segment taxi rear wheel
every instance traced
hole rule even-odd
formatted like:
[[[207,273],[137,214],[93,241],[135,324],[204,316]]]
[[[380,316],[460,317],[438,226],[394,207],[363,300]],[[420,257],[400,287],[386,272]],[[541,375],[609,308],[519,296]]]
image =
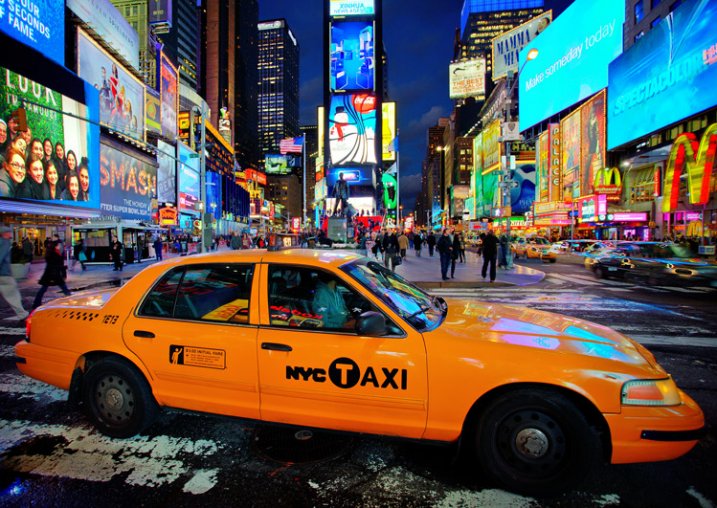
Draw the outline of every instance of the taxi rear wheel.
[[[601,458],[601,438],[579,409],[565,397],[549,390],[519,390],[502,396],[494,401],[486,408],[478,422],[476,432],[478,459],[485,473],[510,490],[533,495],[550,495],[575,487],[578,482],[587,476]]]
[[[94,425],[103,433],[109,436],[123,438],[135,435],[150,425],[157,416],[158,406],[145,379],[134,367],[119,359],[106,358],[91,366],[85,376],[84,399],[88,414]]]

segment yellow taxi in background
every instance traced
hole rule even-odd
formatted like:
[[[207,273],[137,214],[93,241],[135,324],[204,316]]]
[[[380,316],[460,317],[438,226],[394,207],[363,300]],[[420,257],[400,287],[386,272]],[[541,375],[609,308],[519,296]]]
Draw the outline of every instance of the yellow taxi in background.
[[[551,248],[552,246],[550,241],[543,237],[534,236],[530,236],[526,238],[518,238],[512,245],[514,259],[518,259],[522,257],[529,259],[540,259],[554,264],[557,260],[557,254],[555,250]]]
[[[617,464],[674,459],[692,450],[704,430],[703,412],[643,346],[610,328],[551,313],[475,301],[434,297],[376,262],[355,254],[323,250],[245,250],[176,258],[148,266],[122,287],[63,297],[37,309],[27,323],[27,338],[16,345],[17,367],[26,375],[69,391],[69,401],[83,406],[98,430],[113,437],[131,436],[151,426],[161,408],[176,408],[295,425],[460,444],[475,453],[484,473],[502,486],[520,492],[543,494],[574,488],[602,459]]]

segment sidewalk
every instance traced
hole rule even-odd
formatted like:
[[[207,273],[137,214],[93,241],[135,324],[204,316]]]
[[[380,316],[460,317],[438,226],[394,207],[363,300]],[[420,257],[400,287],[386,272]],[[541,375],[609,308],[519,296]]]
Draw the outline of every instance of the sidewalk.
[[[518,266],[510,270],[498,270],[496,281],[492,284],[481,278],[482,259],[474,252],[466,251],[466,263],[456,263],[455,279],[441,281],[439,256],[436,252],[433,257],[429,257],[427,249],[423,249],[421,257],[416,257],[415,250],[409,250],[403,264],[396,268],[396,272],[425,289],[432,288],[469,287],[523,286],[538,283],[546,276],[543,272],[530,268]],[[68,268],[67,286],[73,292],[100,287],[119,286],[123,280],[128,280],[155,260],[147,260],[143,262],[125,265],[122,272],[113,272],[111,264],[87,264],[87,270],[82,272],[79,262]],[[17,282],[26,309],[30,308],[35,295],[40,288],[38,281],[42,274],[45,266],[45,262],[32,264],[27,278]],[[45,295],[44,303],[62,295],[58,287],[50,287]],[[0,302],[0,320],[8,310],[5,304]],[[164,259],[176,257],[179,255],[171,253],[164,255]]]

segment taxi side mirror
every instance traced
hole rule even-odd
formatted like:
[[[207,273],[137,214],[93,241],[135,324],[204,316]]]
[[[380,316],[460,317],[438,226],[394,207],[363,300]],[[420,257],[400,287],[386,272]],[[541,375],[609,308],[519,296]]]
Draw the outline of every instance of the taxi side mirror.
[[[381,313],[373,311],[367,311],[360,315],[356,323],[356,332],[360,335],[375,337],[384,336],[387,332],[385,317]]]

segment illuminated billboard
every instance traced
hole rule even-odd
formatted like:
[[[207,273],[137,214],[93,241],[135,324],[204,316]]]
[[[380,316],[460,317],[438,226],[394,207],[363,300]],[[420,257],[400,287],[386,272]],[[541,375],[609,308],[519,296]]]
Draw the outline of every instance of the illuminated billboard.
[[[662,21],[650,30],[625,53],[613,61],[609,67],[609,91],[607,112],[609,129],[607,144],[609,150],[717,105],[717,96],[714,85],[717,80],[717,49],[715,42],[714,28],[717,21],[717,2],[706,0],[688,0],[670,14],[671,22]]]
[[[588,195],[593,193],[595,175],[605,167],[605,92],[603,91],[592,98],[581,107],[581,188],[581,195]]]
[[[3,0],[0,3],[0,30],[16,40],[36,50],[60,64],[64,66],[65,46],[64,42],[65,34],[65,20],[64,3],[56,0],[16,0],[7,2]]]
[[[161,135],[162,132],[161,127],[161,107],[160,94],[151,88],[147,88],[145,98],[145,109],[146,115],[145,119],[147,131],[150,131]]]
[[[625,0],[577,0],[520,52],[520,65],[524,66],[519,75],[519,123],[522,131],[542,121],[596,93],[608,85],[608,64],[622,52],[623,43],[622,28],[625,16]],[[537,57],[527,62],[527,54],[532,48],[538,51]]]
[[[3,199],[27,199],[45,201],[51,204],[98,209],[100,204],[99,187],[99,127],[87,120],[98,120],[98,92],[86,82],[83,86],[73,82],[71,88],[83,95],[75,97],[83,102],[66,96],[50,88],[41,82],[32,80],[7,68],[0,67],[0,117],[5,127],[0,133],[0,144],[3,148],[3,163],[0,168],[4,178],[0,178],[0,209],[4,209]],[[26,100],[33,104],[26,107],[26,118],[30,143],[16,129],[17,125],[11,118],[12,113]],[[44,168],[42,160],[35,161],[30,157],[33,153],[42,159],[51,161],[50,165]],[[60,77],[49,72],[46,82],[53,83]],[[56,154],[59,150],[63,155],[63,160],[57,161]],[[73,75],[67,78],[83,83]],[[11,55],[6,54],[4,60]]]
[[[101,206],[103,214],[130,220],[150,220],[152,216],[152,199],[156,197],[157,171],[155,166],[142,159],[134,157],[128,151],[123,151],[103,143],[100,147],[100,164]]]
[[[579,175],[581,156],[580,158],[581,140],[581,113],[578,109],[560,122],[562,158],[563,190],[563,195],[566,200],[579,197],[580,182]]]
[[[472,60],[453,63],[449,64],[449,97],[453,99],[472,97],[484,98],[485,94],[485,85],[486,63],[484,57]]]
[[[329,5],[329,12],[330,16],[371,16],[375,14],[374,0],[330,0]]]
[[[338,21],[331,24],[330,59],[330,87],[332,91],[339,90],[373,90],[375,75],[374,38],[373,25],[371,21]]]
[[[176,151],[174,146],[166,143],[161,140],[157,140],[157,147],[158,151],[157,156],[158,167],[157,184],[157,197],[159,202],[177,203],[176,184],[176,164],[175,155]]]
[[[162,52],[161,57],[161,69],[160,73],[161,81],[161,116],[162,134],[167,138],[171,140],[175,139],[177,135],[177,113],[179,104],[178,83],[178,74],[176,69],[169,60],[166,55]]]
[[[329,118],[329,147],[331,163],[335,166],[358,164],[376,164],[376,141],[375,137],[376,123],[376,98],[368,94],[347,94],[349,95],[332,96],[330,105]]]
[[[265,154],[265,170],[266,174],[276,174],[281,175],[290,174],[293,168],[298,166],[297,161],[298,157],[290,155],[274,154]]]
[[[521,49],[546,29],[552,20],[552,11],[548,11],[509,31],[505,32],[493,39],[492,44],[493,65],[492,72],[492,79],[495,81],[500,78],[504,77],[510,72],[517,73],[519,69],[519,54]]]
[[[396,160],[396,153],[398,150],[398,144],[396,122],[396,102],[382,102],[382,160],[385,162],[392,162]]]
[[[372,186],[372,168],[333,168],[327,172],[327,185],[329,186],[329,190],[332,191],[335,184],[340,179],[340,175],[343,175],[343,180],[346,181],[349,187],[366,186]]]
[[[78,33],[78,75],[99,90],[100,100],[100,122],[112,129],[139,140],[144,140],[145,124],[145,86],[141,81],[128,72],[112,57],[86,34],[80,29]]]
[[[177,144],[177,156],[179,160],[177,165],[178,179],[178,207],[180,211],[195,215],[199,215],[196,206],[200,199],[200,162],[198,154],[182,143]]]

